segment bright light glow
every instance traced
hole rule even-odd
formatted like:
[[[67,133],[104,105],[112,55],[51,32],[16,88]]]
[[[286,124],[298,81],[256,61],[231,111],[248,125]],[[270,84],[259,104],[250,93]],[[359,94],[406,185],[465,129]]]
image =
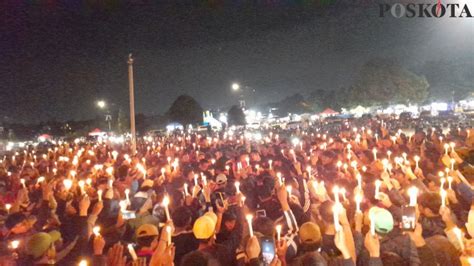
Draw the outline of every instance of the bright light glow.
[[[432,111],[446,111],[448,108],[448,104],[446,103],[438,102],[434,102],[436,103],[432,103],[431,106]]]
[[[240,89],[240,85],[237,83],[233,83],[232,86],[232,90],[236,91]]]
[[[106,102],[102,100],[98,100],[100,101],[97,101],[97,106],[102,109],[105,108],[106,104]]]

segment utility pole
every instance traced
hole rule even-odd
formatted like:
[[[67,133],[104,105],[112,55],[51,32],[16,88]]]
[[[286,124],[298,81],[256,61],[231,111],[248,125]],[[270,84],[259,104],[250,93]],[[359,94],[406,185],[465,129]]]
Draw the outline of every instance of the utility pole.
[[[130,122],[131,138],[131,142],[132,154],[135,155],[136,153],[136,137],[135,122],[135,118],[134,97],[134,91],[133,70],[133,60],[132,55],[130,52],[128,59],[128,69],[129,85],[129,89],[130,111]]]

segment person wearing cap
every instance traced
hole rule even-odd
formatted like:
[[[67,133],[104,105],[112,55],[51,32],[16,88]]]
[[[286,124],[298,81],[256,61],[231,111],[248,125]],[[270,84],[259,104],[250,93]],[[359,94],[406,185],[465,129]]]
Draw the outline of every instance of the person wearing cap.
[[[215,241],[215,232],[217,224],[217,217],[215,213],[211,212],[206,212],[203,216],[199,217],[195,222],[193,226],[193,233],[195,237],[199,242],[198,251],[204,253],[217,260],[222,265],[232,265],[233,257],[235,252],[229,246],[222,244],[217,244]],[[186,261],[186,255],[182,260]]]
[[[327,265],[326,261],[319,252],[321,245],[322,238],[319,226],[312,222],[307,222],[302,225],[299,229],[298,235],[299,237],[298,256],[293,259],[293,265],[307,265],[309,261],[311,265]]]
[[[135,237],[137,244],[136,252],[138,257],[142,257],[146,259],[147,262],[149,262],[152,255],[157,244],[156,241],[159,234],[158,229],[155,225],[151,224],[142,224],[136,231]]]
[[[373,207],[367,213],[368,217],[374,218],[375,231],[380,240],[380,252],[382,259],[386,264],[389,260],[393,263],[401,263],[405,265],[421,265],[421,261],[418,252],[417,247],[410,237],[410,236],[403,234],[399,229],[394,227],[394,220],[392,214],[386,209],[378,207]],[[360,258],[364,265],[368,265],[370,258],[368,253],[365,249],[361,254]],[[367,225],[370,223],[370,218],[366,219]]]
[[[59,231],[52,231],[47,233],[43,232],[37,233],[32,236],[28,240],[25,247],[28,257],[21,263],[26,263],[26,265],[47,265],[56,264],[64,259],[71,251],[76,245],[76,241],[71,242],[68,246],[64,247],[60,252],[56,253],[56,248],[61,245],[62,240],[61,235]]]

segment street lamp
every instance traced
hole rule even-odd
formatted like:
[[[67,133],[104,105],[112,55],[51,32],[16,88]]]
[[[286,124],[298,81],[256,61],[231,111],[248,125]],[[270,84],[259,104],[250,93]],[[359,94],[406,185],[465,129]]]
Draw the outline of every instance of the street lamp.
[[[232,88],[235,92],[236,91],[240,89],[240,85],[238,83],[234,83],[232,84]]]
[[[106,102],[102,100],[100,100],[97,102],[97,106],[102,109],[105,108],[106,104]]]

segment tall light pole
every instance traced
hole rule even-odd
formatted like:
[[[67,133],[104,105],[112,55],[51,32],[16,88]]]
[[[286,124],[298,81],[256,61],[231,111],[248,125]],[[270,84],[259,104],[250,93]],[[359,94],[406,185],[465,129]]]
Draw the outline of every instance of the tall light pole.
[[[133,70],[133,60],[132,55],[130,52],[128,59],[128,69],[129,85],[129,89],[130,111],[130,120],[131,138],[132,154],[136,154],[136,137],[135,122],[135,118],[134,97],[134,91]]]

